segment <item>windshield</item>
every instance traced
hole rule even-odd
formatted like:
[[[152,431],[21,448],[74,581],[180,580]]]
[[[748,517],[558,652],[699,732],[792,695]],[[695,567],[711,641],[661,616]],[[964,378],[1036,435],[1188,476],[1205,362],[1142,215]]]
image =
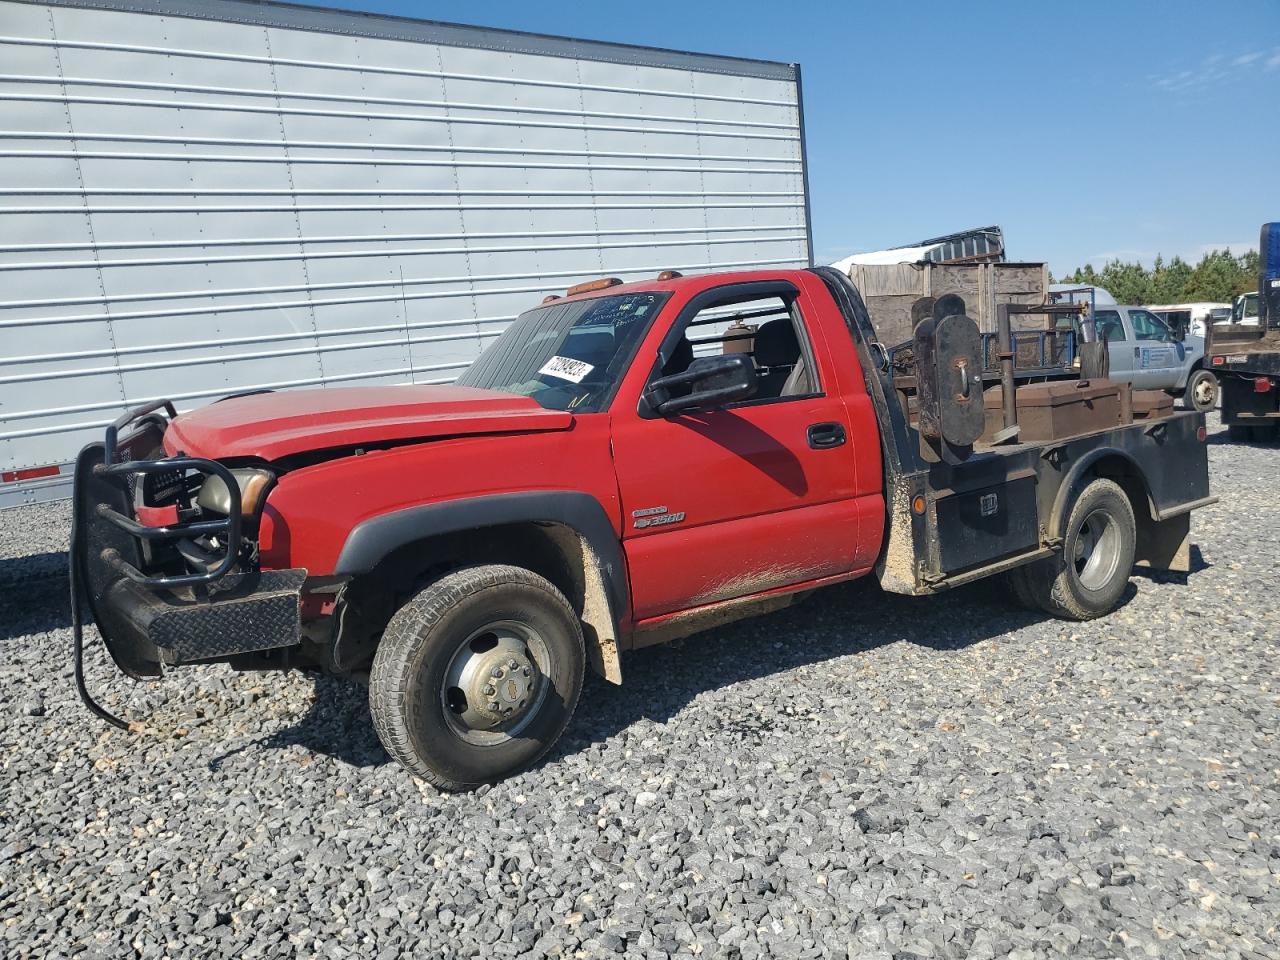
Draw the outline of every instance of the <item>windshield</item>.
[[[544,408],[580,412],[599,412],[607,404],[651,320],[670,294],[663,292],[638,292],[543,306],[520,315],[456,381],[459,385],[496,390],[530,397]]]

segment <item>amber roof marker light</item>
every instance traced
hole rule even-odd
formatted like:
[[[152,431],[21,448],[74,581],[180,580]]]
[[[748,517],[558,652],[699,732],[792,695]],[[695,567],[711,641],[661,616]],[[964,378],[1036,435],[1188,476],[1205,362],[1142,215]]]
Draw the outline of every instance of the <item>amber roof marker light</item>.
[[[663,270],[656,277],[657,281],[666,281],[680,278],[684,275],[680,272],[675,270]]]
[[[621,279],[616,277],[607,277],[581,283],[570,287],[566,292],[566,296],[573,296],[582,293],[603,289],[624,283]]]

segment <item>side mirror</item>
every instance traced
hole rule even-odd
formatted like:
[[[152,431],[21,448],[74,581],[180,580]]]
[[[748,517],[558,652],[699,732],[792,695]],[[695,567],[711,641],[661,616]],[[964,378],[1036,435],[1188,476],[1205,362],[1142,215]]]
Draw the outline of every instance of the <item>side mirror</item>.
[[[736,401],[748,398],[755,393],[757,384],[754,362],[747,353],[695,358],[685,371],[652,381],[644,395],[651,410],[660,415],[666,416],[692,409],[716,409]],[[671,393],[688,387],[689,393],[673,397]]]

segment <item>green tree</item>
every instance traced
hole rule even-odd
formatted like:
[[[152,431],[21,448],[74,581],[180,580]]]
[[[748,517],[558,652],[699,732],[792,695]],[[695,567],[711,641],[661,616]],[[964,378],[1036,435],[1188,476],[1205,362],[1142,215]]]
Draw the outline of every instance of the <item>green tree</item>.
[[[1161,256],[1157,256],[1151,271],[1149,287],[1150,303],[1174,303],[1180,301],[1187,283],[1193,272],[1193,268],[1180,257],[1175,255],[1166,265]]]
[[[1248,250],[1240,259],[1243,275],[1239,277],[1235,289],[1235,295],[1257,291],[1260,271],[1260,256],[1257,250]]]
[[[1100,271],[1087,264],[1060,278],[1059,282],[1104,287],[1122,304],[1200,302],[1230,302],[1235,295],[1256,290],[1260,255],[1252,250],[1237,258],[1226,249],[1205,253],[1194,267],[1176,255],[1166,263],[1159,255],[1149,270],[1137,262],[1108,261]]]
[[[1084,267],[1076,269],[1073,273],[1063,276],[1058,282],[1063,283],[1083,285],[1100,285],[1100,281],[1091,264],[1086,264]]]
[[[1195,267],[1183,290],[1184,296],[1188,301],[1230,301],[1235,292],[1243,271],[1240,261],[1226,250],[1208,252]]]
[[[1152,302],[1149,296],[1150,284],[1150,274],[1139,262],[1125,263],[1117,260],[1108,262],[1104,267],[1100,276],[1100,284],[1112,294],[1120,304],[1137,304]]]

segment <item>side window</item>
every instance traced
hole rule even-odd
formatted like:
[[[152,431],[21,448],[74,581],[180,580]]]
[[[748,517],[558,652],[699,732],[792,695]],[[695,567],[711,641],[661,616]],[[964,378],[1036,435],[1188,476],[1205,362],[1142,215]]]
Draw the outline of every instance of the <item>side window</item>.
[[[1134,330],[1135,339],[1142,341],[1167,341],[1171,339],[1168,329],[1156,316],[1146,310],[1129,310],[1129,318]]]
[[[748,299],[734,299],[727,292],[725,300],[705,307],[689,318],[681,336],[658,375],[665,376],[683,371],[697,357],[744,352],[752,357],[757,371],[757,393],[748,403],[819,394],[820,390],[811,346],[796,298],[782,295]]]
[[[1125,334],[1118,311],[1108,310],[1096,310],[1095,315],[1096,327],[1100,341],[1109,343],[1114,342],[1120,342],[1125,340]]]

